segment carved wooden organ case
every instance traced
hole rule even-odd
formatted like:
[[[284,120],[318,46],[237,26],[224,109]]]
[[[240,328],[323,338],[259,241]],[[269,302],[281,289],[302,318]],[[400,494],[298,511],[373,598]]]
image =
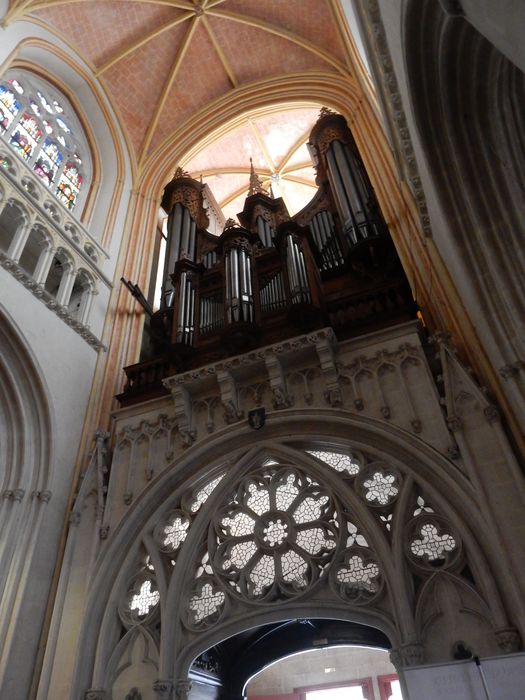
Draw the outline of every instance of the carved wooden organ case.
[[[203,196],[204,185],[179,170],[164,191],[162,206],[168,214],[168,232],[161,309],[154,314],[149,325],[152,352],[147,360],[126,368],[127,386],[118,398],[123,405],[165,393],[162,378],[322,327],[331,326],[339,339],[360,335],[414,318],[417,310],[410,289],[355,142],[343,116],[324,109],[310,136],[309,148],[316,168],[318,191],[309,204],[296,215],[290,216],[282,199],[275,199],[265,192],[253,171],[248,195],[238,223],[228,220],[220,237],[210,234]]]

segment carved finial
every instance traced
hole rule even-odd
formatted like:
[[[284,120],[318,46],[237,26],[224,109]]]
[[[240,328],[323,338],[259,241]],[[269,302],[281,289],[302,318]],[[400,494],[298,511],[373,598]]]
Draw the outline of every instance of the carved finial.
[[[319,120],[325,117],[325,116],[337,114],[333,110],[325,106],[323,106],[320,111],[319,114],[318,118]]]
[[[238,227],[238,226],[237,222],[231,217],[226,220],[223,231]]]
[[[175,171],[173,178],[173,179],[177,179],[190,177],[190,174],[186,171],[181,168],[183,167],[178,166]]]
[[[250,172],[249,189],[248,196],[256,194],[268,194],[267,190],[265,190],[259,177],[254,170],[253,161],[250,157]]]

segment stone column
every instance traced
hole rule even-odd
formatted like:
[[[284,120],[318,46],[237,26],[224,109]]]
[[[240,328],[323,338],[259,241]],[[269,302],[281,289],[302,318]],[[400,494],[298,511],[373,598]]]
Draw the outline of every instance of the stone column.
[[[85,290],[82,297],[77,319],[81,324],[87,325],[89,314],[94,297],[98,292],[90,286],[89,288]]]
[[[42,251],[40,255],[33,275],[36,283],[40,285],[44,285],[48,275],[56,251],[57,250],[51,247],[45,247]]]
[[[68,263],[62,276],[56,298],[57,302],[60,306],[67,307],[69,302],[74,283],[76,277],[76,273],[72,264]]]
[[[29,222],[21,226],[19,226],[10,244],[7,252],[7,256],[18,263],[32,229],[32,223]]]

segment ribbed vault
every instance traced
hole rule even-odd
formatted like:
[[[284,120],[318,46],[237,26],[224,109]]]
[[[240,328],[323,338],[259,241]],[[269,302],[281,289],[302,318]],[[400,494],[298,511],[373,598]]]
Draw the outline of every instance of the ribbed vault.
[[[215,100],[248,85],[293,74],[302,74],[319,71],[341,76],[349,75],[344,43],[332,3],[315,0],[290,0],[284,4],[277,0],[261,3],[256,0],[83,0],[25,0],[12,3],[6,22],[29,18],[45,26],[70,43],[85,60],[105,87],[122,119],[130,147],[139,165],[162,144],[169,142],[176,127]]]

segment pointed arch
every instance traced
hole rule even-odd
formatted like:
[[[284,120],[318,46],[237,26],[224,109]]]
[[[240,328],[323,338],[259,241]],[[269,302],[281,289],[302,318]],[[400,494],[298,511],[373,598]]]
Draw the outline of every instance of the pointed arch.
[[[253,450],[251,432],[244,426],[231,426],[187,451],[186,456],[156,478],[130,508],[97,565],[86,616],[90,623],[81,632],[76,692],[89,687],[106,687],[111,640],[119,636],[115,626],[115,601],[124,606],[130,581],[136,574],[140,546],[159,547],[159,535],[163,537],[160,555],[151,558],[160,579],[149,590],[160,592],[161,638],[159,678],[182,678],[197,655],[216,641],[250,626],[305,615],[351,620],[381,629],[395,645],[415,636],[415,601],[410,571],[417,571],[424,577],[441,566],[460,575],[467,560],[479,594],[489,607],[493,628],[499,628],[508,623],[499,585],[489,572],[498,568],[499,549],[489,543],[491,537],[476,506],[473,491],[454,465],[413,435],[373,420],[332,410],[318,411],[288,411],[265,428],[265,439]],[[345,506],[334,506],[335,518],[322,511],[317,519],[325,523],[325,532],[340,532],[349,519],[356,527],[348,529],[350,541],[338,540],[337,550],[326,546],[324,562],[313,581],[297,591],[284,587],[275,599],[234,589],[237,580],[227,568],[220,571],[226,536],[216,528],[226,526],[220,519],[236,515],[248,482],[255,483],[258,474],[268,484],[283,471],[293,476],[298,489],[316,487],[317,493]],[[197,568],[202,567],[207,581],[213,581],[229,600],[227,614],[218,620],[212,617],[209,625],[190,625],[192,632],[186,639],[184,616],[203,587],[192,588]],[[358,571],[367,570],[363,592],[379,566],[385,579],[383,588],[356,602],[350,578],[336,572],[352,566],[351,556]],[[327,451],[343,454],[350,450],[362,469],[356,475],[331,465],[317,455]],[[204,485],[214,482],[205,500],[192,513],[191,506]],[[179,542],[175,548],[166,536],[168,523]],[[368,550],[362,540],[355,541],[356,532],[365,538]],[[387,500],[372,494],[377,487]],[[393,520],[379,517],[393,511]],[[315,589],[317,597],[313,608],[311,594]],[[227,598],[218,597],[219,606]],[[183,517],[189,520],[182,529]]]

